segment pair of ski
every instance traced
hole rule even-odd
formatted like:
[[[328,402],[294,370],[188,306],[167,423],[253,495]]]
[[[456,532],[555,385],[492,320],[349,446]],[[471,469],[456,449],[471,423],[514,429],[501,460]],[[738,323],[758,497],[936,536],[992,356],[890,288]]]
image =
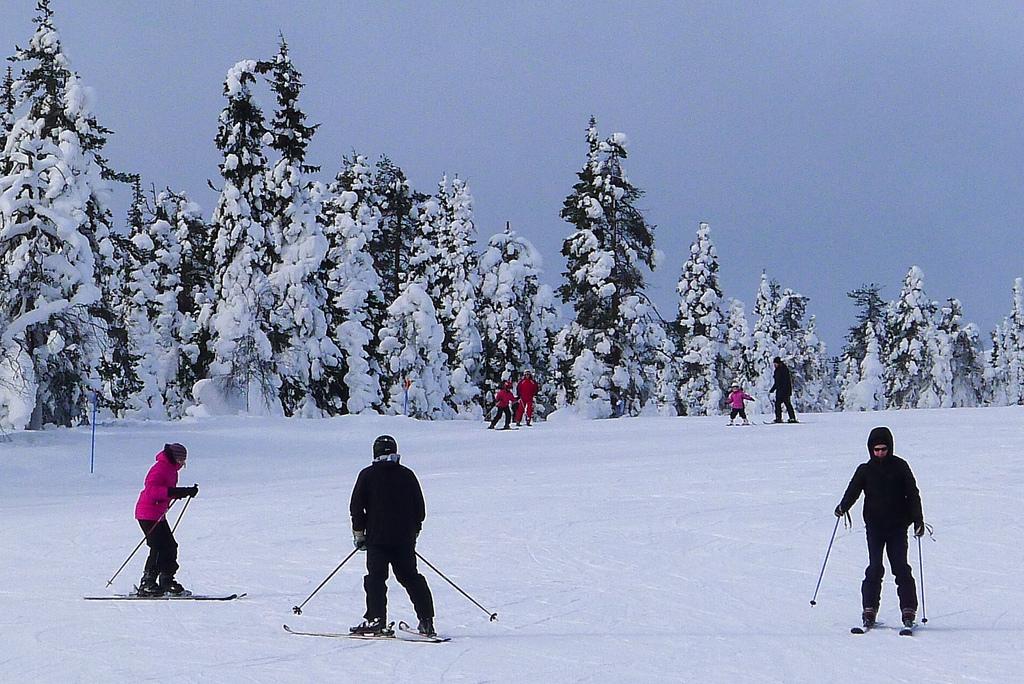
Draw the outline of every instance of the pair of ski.
[[[394,639],[402,641],[429,643],[446,643],[452,638],[435,635],[431,636],[420,633],[403,620],[397,623],[397,632],[394,628],[395,624],[390,623],[388,631],[377,634],[365,634],[334,632],[312,632],[296,630],[287,625],[283,625],[284,630],[292,635],[332,638],[347,638],[363,640],[379,640]]]
[[[867,624],[860,626],[856,626],[850,629],[852,634],[864,634],[877,626],[877,622],[869,625]],[[899,636],[913,636],[914,632],[914,626],[905,626],[899,629]]]
[[[228,601],[238,599],[248,595],[244,593],[238,593],[214,595],[195,594],[187,590],[181,594],[140,595],[137,590],[133,593],[125,594],[118,594],[107,596],[84,596],[84,600],[103,601],[140,600],[145,601],[181,601],[185,600],[196,601]]]

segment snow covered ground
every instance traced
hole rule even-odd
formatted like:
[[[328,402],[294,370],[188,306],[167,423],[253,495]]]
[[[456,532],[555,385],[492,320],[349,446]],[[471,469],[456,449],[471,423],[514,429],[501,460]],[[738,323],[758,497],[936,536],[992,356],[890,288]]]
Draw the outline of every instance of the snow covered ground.
[[[553,423],[501,434],[467,422],[417,422],[403,418],[349,417],[329,420],[205,419],[171,423],[115,423],[98,428],[96,474],[89,475],[89,429],[20,433],[0,446],[0,676],[3,682],[306,682],[712,682],[1019,681],[1019,649],[1024,640],[1024,556],[1020,501],[1024,478],[1024,408],[806,415],[806,424],[724,428],[725,418],[649,418]],[[437,627],[455,639],[445,645],[320,639],[287,635],[281,624],[312,630],[342,630],[359,620],[363,607],[361,554],[352,559],[297,617],[289,609],[303,600],[351,549],[347,503],[355,475],[369,461],[370,441],[382,431],[396,435],[404,462],[419,474],[429,509],[419,551],[501,619],[495,623],[424,566],[437,606]],[[839,530],[815,608],[809,604],[835,519],[831,512],[865,450],[867,431],[881,423],[894,429],[896,449],[915,470],[936,540],[923,543],[928,623],[911,639],[884,628],[860,637],[847,633],[859,618],[859,583],[867,557],[858,503],[853,531]],[[249,597],[230,603],[88,602],[80,597],[130,589],[141,572],[142,552],[109,590],[104,585],[140,537],[132,515],[136,496],[155,452],[171,439],[187,443],[191,455],[180,484],[200,483],[201,491],[178,528],[183,584],[198,591],[248,591]],[[880,618],[893,627],[899,618],[892,578],[887,573]],[[390,618],[412,620],[408,598],[392,580]],[[912,542],[912,564],[920,580],[916,543]]]

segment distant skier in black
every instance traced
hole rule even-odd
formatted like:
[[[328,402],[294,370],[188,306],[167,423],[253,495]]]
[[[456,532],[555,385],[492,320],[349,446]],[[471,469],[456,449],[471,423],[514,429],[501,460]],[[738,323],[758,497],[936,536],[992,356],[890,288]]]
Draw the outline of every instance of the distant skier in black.
[[[359,473],[350,501],[354,543],[357,549],[365,549],[367,572],[363,582],[366,595],[366,610],[363,622],[349,630],[357,634],[386,634],[390,632],[387,620],[387,593],[388,565],[393,568],[395,577],[406,590],[417,614],[419,633],[431,636],[436,634],[433,623],[434,611],[432,596],[424,576],[418,572],[416,560],[416,541],[425,517],[425,505],[420,485],[413,471],[401,465],[395,439],[389,435],[381,435],[373,442],[373,463]]]
[[[773,358],[774,368],[774,382],[768,393],[775,393],[774,407],[775,411],[775,423],[782,423],[782,409],[784,405],[787,409],[790,423],[798,423],[791,401],[792,389],[791,372],[779,356]]]
[[[837,517],[845,516],[863,491],[864,495],[863,516],[865,522],[869,559],[861,589],[863,610],[862,619],[865,627],[873,626],[878,612],[884,571],[882,556],[885,550],[896,582],[903,623],[908,628],[913,626],[918,605],[915,581],[907,557],[908,547],[907,528],[913,522],[915,536],[920,537],[926,534],[920,495],[914,476],[908,463],[893,453],[893,437],[888,427],[876,427],[870,433],[867,443],[870,460],[858,466],[841,501],[834,512]]]

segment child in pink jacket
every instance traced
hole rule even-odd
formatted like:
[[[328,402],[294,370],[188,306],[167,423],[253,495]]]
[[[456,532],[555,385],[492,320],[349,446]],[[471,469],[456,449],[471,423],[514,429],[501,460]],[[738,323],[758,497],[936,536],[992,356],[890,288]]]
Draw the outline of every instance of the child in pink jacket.
[[[166,594],[179,595],[186,591],[174,578],[179,567],[177,561],[177,545],[166,519],[166,514],[173,500],[198,495],[198,486],[178,487],[178,472],[186,463],[187,449],[179,443],[168,443],[156,456],[156,463],[150,468],[135,508],[135,516],[146,538],[150,551],[139,588],[139,595],[154,596]]]
[[[744,392],[738,383],[734,382],[731,387],[728,400],[731,411],[729,425],[733,425],[734,421],[737,416],[741,417],[743,421],[742,425],[749,425],[744,406],[744,401],[754,401],[754,398]]]

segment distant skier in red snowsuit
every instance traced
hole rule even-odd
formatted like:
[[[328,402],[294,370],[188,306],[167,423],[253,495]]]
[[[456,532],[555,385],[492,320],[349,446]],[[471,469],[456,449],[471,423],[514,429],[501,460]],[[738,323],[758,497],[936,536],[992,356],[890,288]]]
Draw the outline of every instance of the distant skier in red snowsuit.
[[[517,400],[512,393],[512,385],[511,381],[505,381],[500,389],[495,393],[495,403],[496,411],[494,416],[487,429],[493,429],[500,418],[504,415],[505,423],[502,429],[510,429],[510,425],[512,414],[510,406]]]
[[[534,411],[534,398],[540,387],[533,378],[531,371],[525,371],[523,377],[519,382],[517,386],[517,393],[519,401],[516,410],[516,424],[520,426],[525,413],[527,425],[531,425]]]

